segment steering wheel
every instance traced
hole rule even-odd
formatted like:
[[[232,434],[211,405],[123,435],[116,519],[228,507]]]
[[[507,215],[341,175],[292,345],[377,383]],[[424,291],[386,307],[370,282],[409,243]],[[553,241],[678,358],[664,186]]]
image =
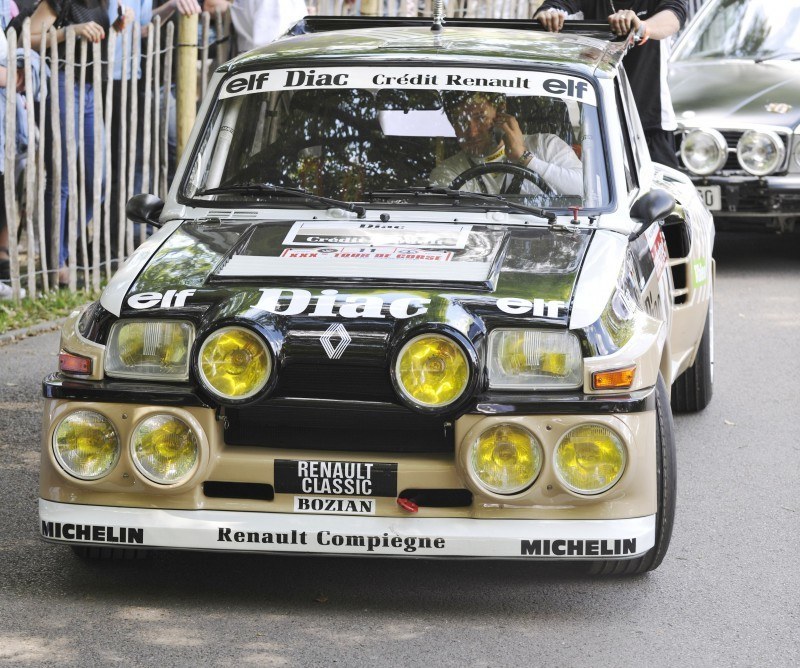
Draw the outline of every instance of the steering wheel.
[[[448,188],[458,190],[467,182],[488,173],[500,173],[513,174],[514,178],[506,193],[521,194],[522,181],[529,181],[539,188],[545,195],[557,195],[554,189],[546,183],[541,175],[531,169],[516,164],[504,162],[486,163],[474,166],[460,173],[452,182]]]

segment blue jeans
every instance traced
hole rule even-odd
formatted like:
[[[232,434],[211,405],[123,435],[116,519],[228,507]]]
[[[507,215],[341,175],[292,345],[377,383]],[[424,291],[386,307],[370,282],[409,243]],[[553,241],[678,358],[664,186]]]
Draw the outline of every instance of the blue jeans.
[[[67,207],[70,196],[68,170],[66,125],[66,79],[64,71],[59,71],[59,115],[61,131],[60,232],[58,267],[64,266],[68,258],[68,250]],[[78,220],[78,238],[82,234],[87,222],[93,218],[93,192],[95,147],[94,138],[95,119],[94,112],[94,98],[95,92],[92,85],[86,84],[83,89],[84,102],[83,135],[85,174],[86,220]],[[51,239],[54,232],[54,224],[52,212],[54,187],[51,173],[48,173],[45,189],[45,227],[47,239]],[[78,81],[79,74],[76,70],[75,99],[74,103],[75,111],[76,139],[80,125],[79,110],[81,91]],[[45,134],[45,146],[48,168],[52,163],[52,127]],[[73,204],[78,206],[77,193]],[[56,267],[51,258],[49,266]],[[103,121],[101,117],[97,122],[102,126]],[[103,189],[101,185],[101,201],[103,197]],[[46,116],[50,119],[49,108]],[[104,150],[100,145],[99,150]]]

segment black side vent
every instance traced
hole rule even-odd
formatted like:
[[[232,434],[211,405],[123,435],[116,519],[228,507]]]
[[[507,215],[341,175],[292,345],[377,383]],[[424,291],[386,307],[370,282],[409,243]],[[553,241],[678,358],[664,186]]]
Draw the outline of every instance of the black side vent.
[[[473,497],[472,493],[468,490],[464,489],[405,489],[398,496],[409,500],[421,507],[435,507],[440,508],[463,507],[468,507],[472,505]]]
[[[206,497],[215,498],[241,499],[271,501],[274,499],[274,490],[273,486],[269,484],[253,483],[210,481],[206,481],[203,485],[203,492]]]

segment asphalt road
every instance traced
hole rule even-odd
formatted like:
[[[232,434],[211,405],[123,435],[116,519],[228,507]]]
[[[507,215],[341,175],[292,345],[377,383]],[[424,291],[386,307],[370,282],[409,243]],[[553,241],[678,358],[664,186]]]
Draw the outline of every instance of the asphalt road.
[[[676,419],[679,474],[678,512],[670,552],[657,572],[635,578],[595,579],[569,567],[522,562],[437,561],[177,553],[160,553],[145,563],[84,563],[66,548],[43,543],[38,537],[36,512],[42,377],[56,366],[57,334],[45,334],[0,348],[0,664],[104,666],[117,663],[126,665],[401,666],[409,665],[446,666],[800,666],[800,567],[800,413],[798,403],[800,312],[800,232],[792,237],[720,236],[717,243],[716,378],[714,399],[706,412]]]

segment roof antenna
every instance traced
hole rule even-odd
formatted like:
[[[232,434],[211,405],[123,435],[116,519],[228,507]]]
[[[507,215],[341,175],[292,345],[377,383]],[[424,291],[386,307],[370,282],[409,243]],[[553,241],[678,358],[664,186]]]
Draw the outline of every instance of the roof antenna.
[[[431,28],[432,32],[442,32],[445,18],[444,0],[434,0],[432,13],[433,15],[433,24]]]

